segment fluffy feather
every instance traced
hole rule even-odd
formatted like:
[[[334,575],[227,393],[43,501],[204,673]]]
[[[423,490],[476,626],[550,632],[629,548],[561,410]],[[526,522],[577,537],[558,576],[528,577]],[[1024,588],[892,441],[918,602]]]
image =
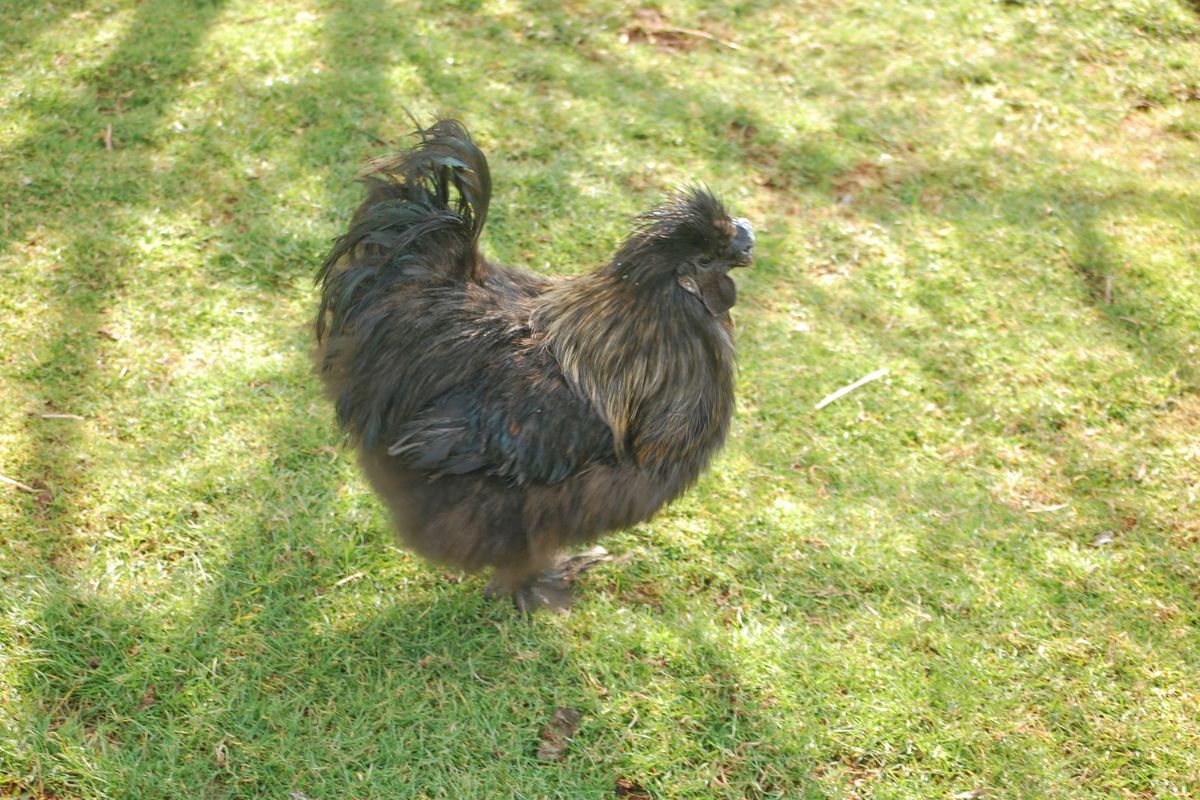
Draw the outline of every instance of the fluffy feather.
[[[365,474],[390,510],[404,542],[426,557],[471,571],[493,567],[495,584],[518,596],[562,549],[647,519],[696,481],[726,437],[733,404],[734,353],[729,309],[737,299],[729,268],[749,263],[754,237],[746,221],[730,219],[719,201],[703,188],[689,188],[642,218],[609,264],[583,276],[553,280],[488,262],[477,248],[490,201],[491,183],[487,162],[460,122],[443,119],[419,134],[416,148],[376,164],[365,178],[367,197],[320,270],[321,303],[316,322],[319,369],[342,426],[358,449]]]

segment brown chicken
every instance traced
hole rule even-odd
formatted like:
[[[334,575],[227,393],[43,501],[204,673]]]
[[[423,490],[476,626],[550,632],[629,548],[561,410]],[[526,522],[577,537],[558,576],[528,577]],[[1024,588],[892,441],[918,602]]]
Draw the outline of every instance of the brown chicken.
[[[424,557],[470,571],[492,568],[490,591],[505,593],[524,611],[570,604],[563,550],[646,520],[695,482],[726,438],[734,400],[735,357],[729,311],[737,297],[729,269],[750,264],[754,235],[746,220],[730,218],[719,201],[705,189],[690,188],[644,216],[608,264],[588,274],[554,279],[491,263],[477,249],[492,192],[488,164],[460,122],[447,119],[417,133],[421,141],[411,150],[377,164],[364,179],[369,194],[319,272],[321,302],[316,324],[319,368],[341,425],[358,449],[365,475],[388,508],[405,543]]]

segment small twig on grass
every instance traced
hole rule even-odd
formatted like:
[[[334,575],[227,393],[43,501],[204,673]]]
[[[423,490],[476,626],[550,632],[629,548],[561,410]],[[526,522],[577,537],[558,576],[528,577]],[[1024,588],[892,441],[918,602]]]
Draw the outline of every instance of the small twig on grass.
[[[360,571],[345,577],[334,583],[334,588],[336,588],[364,577],[364,573]]]
[[[647,29],[647,33],[653,34],[658,33],[670,33],[706,39],[720,45],[733,50],[741,49],[737,43],[718,37],[705,31],[671,26],[656,26]]]
[[[1033,507],[1026,509],[1028,513],[1034,514],[1055,512],[1070,507],[1070,503],[1062,503],[1054,505]]]
[[[8,484],[28,493],[37,494],[38,490],[32,487],[0,474],[0,482]]]
[[[636,36],[644,37],[650,44],[657,44],[669,48],[676,44],[679,40],[671,41],[670,37],[690,37],[703,39],[733,50],[741,49],[737,43],[721,38],[703,30],[675,26],[669,24],[658,11],[649,8],[636,12],[634,16],[639,21],[621,31],[620,42],[626,44]],[[658,41],[654,40],[656,36],[665,37]]]
[[[77,420],[81,421],[85,419],[84,417],[76,414],[56,413],[47,413],[39,415],[44,419],[64,419]]]
[[[106,151],[113,151],[113,131],[112,124],[109,122],[104,131],[103,138],[104,146]]]
[[[815,410],[819,410],[849,393],[868,383],[888,375],[890,370],[887,368],[882,368],[871,373],[823,398],[820,402],[816,404]]]
[[[1114,277],[1111,273],[1105,276],[1104,289],[1104,299],[1105,305],[1112,305]]]

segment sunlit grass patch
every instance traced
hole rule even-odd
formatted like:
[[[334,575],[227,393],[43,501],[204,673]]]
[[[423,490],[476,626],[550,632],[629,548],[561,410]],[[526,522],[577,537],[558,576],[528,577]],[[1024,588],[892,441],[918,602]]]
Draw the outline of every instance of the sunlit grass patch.
[[[656,4],[209,2],[0,4],[0,331],[0,474],[26,487],[0,484],[0,792],[20,797],[847,797],[1187,797],[1200,791],[1198,411],[1195,362],[1200,344],[1196,142],[1200,20],[1188,2],[828,3]],[[759,229],[758,263],[738,276],[739,400],[730,446],[697,487],[652,523],[606,541],[628,559],[587,575],[571,617],[525,620],[481,595],[483,580],[433,568],[401,550],[338,436],[310,368],[311,276],[361,194],[352,181],[368,159],[405,143],[407,112],[461,115],[491,159],[495,196],[483,245],[490,255],[549,273],[583,272],[607,259],[636,214],[681,183],[703,180]],[[559,706],[580,710],[581,722],[558,764],[537,761],[540,733]],[[889,373],[817,411],[820,398],[884,367]]]

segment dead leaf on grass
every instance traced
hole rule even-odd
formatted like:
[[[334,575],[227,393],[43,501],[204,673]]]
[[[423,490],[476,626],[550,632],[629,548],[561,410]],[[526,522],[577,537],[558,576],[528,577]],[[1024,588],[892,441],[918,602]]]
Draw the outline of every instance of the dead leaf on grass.
[[[615,792],[615,796],[622,798],[628,798],[628,800],[651,800],[651,795],[638,782],[624,778],[620,778],[616,781]]]
[[[541,740],[537,752],[537,758],[542,761],[561,761],[570,738],[578,728],[581,717],[579,710],[565,707],[559,707],[541,733]]]

